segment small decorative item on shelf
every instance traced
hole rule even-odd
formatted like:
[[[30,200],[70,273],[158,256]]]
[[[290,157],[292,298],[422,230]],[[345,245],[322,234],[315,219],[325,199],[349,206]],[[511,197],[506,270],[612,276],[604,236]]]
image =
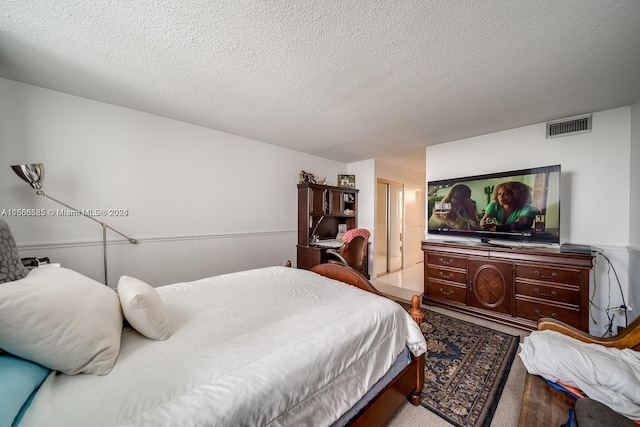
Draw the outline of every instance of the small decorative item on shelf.
[[[344,211],[344,215],[352,215],[354,214],[354,210],[352,209],[345,209]]]
[[[300,184],[305,183],[310,183],[314,184],[316,183],[314,175],[310,173],[304,172],[306,171],[301,170],[299,176],[299,182]]]
[[[322,185],[326,185],[326,177],[322,179],[323,180],[318,181],[318,184]]]
[[[347,188],[351,188],[355,189],[355,175],[349,175],[339,174],[338,177],[338,186],[340,187]]]

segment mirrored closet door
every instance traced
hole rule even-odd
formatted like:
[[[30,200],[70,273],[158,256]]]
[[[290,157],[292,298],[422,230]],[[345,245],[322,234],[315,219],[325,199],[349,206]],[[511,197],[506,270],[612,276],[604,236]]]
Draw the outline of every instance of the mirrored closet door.
[[[378,179],[377,186],[375,249],[376,254],[375,267],[376,276],[378,276],[402,269],[403,265],[403,238],[404,216],[404,184]]]

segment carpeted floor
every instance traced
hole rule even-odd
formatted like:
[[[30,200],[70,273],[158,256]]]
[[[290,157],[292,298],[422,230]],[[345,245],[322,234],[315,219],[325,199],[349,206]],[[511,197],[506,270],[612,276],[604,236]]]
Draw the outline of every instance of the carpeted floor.
[[[520,339],[520,335],[513,335],[423,308],[425,320],[421,327],[427,341],[428,352],[425,364],[425,382],[423,393],[422,406],[446,422],[442,425],[465,426],[489,426],[492,420],[515,356]],[[398,301],[408,310],[409,306],[406,302]],[[395,425],[393,419],[389,425]]]

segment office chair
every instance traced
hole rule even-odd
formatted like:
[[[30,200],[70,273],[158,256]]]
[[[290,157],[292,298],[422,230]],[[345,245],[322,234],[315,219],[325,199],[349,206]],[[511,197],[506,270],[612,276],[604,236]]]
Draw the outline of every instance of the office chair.
[[[339,251],[331,250],[331,249],[326,252],[328,256],[327,262],[332,263],[338,263],[352,268],[364,275],[365,269],[364,261],[367,249],[368,241],[370,234],[368,230],[364,229],[353,229],[347,231],[343,237],[344,244],[340,247]]]

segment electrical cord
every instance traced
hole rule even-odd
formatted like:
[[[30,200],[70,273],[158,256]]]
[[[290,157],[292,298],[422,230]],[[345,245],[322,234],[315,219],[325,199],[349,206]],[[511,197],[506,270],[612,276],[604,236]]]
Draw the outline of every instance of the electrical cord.
[[[625,327],[628,326],[628,321],[627,306],[621,284],[620,280],[614,265],[608,257],[604,254],[604,250],[600,248],[595,248],[596,254],[602,256],[607,262],[608,269],[607,273],[608,283],[608,300],[606,308],[600,307],[594,303],[595,295],[596,282],[594,273],[594,291],[590,300],[590,308],[594,307],[599,310],[604,312],[607,317],[608,323],[604,335],[613,335],[613,321],[616,314],[614,310],[623,309],[625,318]],[[622,306],[611,308],[611,271],[613,271],[619,288],[622,301]],[[594,323],[598,323],[594,319]],[[593,313],[592,318],[593,320]]]
[[[597,268],[596,270],[597,262],[597,257],[594,258],[593,279],[594,285],[592,294],[590,300],[588,300],[592,303],[589,305],[589,313],[593,322],[597,325],[598,323],[593,313],[592,308],[592,307],[596,305],[593,303],[594,298],[595,300],[595,295],[597,287],[597,273],[596,275]]]
[[[611,262],[608,257],[603,254],[605,253],[600,253],[600,255],[606,259],[610,267],[613,271],[617,281],[621,296],[622,302],[622,306],[618,308],[623,308],[625,315],[625,327],[628,326],[628,318],[627,311],[628,307],[627,306],[622,288],[621,283],[614,265]]]

